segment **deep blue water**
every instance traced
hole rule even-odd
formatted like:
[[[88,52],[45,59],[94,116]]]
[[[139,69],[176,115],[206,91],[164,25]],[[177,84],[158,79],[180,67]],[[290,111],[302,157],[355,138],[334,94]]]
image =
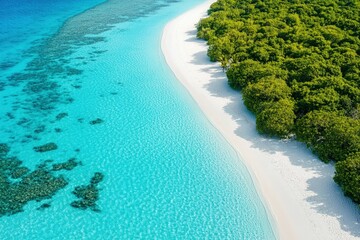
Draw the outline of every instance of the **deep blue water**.
[[[49,158],[59,163],[74,157],[83,163],[71,171],[62,172],[70,183],[51,198],[40,202],[32,201],[25,205],[23,212],[0,218],[0,239],[275,239],[268,215],[257,193],[249,175],[236,153],[209,122],[183,87],[175,78],[163,59],[160,47],[161,32],[166,23],[177,15],[202,2],[202,0],[163,1],[143,0],[126,1],[122,0],[97,1],[63,0],[48,1],[2,0],[0,4],[0,41],[2,50],[0,54],[0,130],[1,142],[11,146],[10,154],[22,160],[24,165],[32,169]],[[94,172],[101,172],[106,176],[100,184],[100,198],[97,204],[101,212],[71,208],[70,203],[76,199],[72,193],[75,186],[87,184]],[[58,146],[58,150],[42,153],[34,152],[33,147],[54,141]],[[104,123],[93,125],[88,123],[97,118],[103,119]],[[52,206],[43,210],[35,210],[45,202]],[[58,113],[67,113],[66,118],[56,119]]]

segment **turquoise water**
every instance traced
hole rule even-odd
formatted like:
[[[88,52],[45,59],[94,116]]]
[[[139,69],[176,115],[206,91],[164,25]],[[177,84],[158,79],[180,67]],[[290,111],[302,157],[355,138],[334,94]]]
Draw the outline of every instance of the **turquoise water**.
[[[28,33],[20,21],[11,24],[19,24],[19,34],[9,28],[0,39],[10,46],[14,44],[16,48],[1,52],[1,70],[0,95],[1,99],[0,120],[2,141],[11,146],[11,154],[22,160],[31,169],[48,158],[60,163],[72,157],[80,159],[83,165],[64,173],[70,183],[49,200],[51,207],[41,211],[35,209],[44,202],[31,201],[26,205],[23,212],[0,218],[0,239],[275,239],[268,216],[248,173],[235,152],[205,117],[193,100],[168,68],[161,53],[160,42],[162,29],[170,19],[202,2],[202,0],[164,1],[136,0],[132,1],[110,0],[104,3],[67,1],[68,11],[54,7],[51,16],[42,16],[42,24],[36,23]],[[94,172],[102,172],[106,177],[100,184],[99,212],[72,208],[70,204],[75,198],[71,193],[75,186],[87,184]],[[58,146],[58,150],[42,153],[34,152],[32,147],[54,141]],[[11,42],[6,39],[16,38],[17,34],[25,38],[20,45]],[[88,122],[97,118],[103,119],[104,123],[93,125]],[[55,120],[58,113],[68,113],[66,118]]]

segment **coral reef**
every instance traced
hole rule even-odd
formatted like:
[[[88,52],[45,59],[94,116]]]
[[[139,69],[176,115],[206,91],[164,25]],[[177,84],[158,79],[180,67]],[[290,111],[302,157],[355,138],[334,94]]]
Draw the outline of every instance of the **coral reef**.
[[[52,166],[52,171],[56,171],[65,170],[69,171],[71,170],[80,164],[80,162],[75,159],[77,158],[72,158],[67,161],[62,163],[54,164]]]
[[[0,161],[0,217],[7,216],[23,211],[23,206],[30,201],[40,201],[51,198],[54,195],[61,189],[65,187],[68,183],[64,176],[54,176],[51,171],[46,168],[46,164],[39,165],[35,170],[31,171],[26,167],[22,166],[22,161],[15,157],[11,157],[7,156],[9,149],[5,144],[1,144]],[[19,181],[14,181],[16,179]]]
[[[56,120],[58,121],[68,116],[68,113],[60,113],[56,116]]]
[[[40,146],[37,146],[33,148],[35,150],[33,151],[40,152],[44,152],[56,150],[58,147],[55,143],[51,142],[52,143],[48,143]]]
[[[91,125],[100,124],[104,122],[105,121],[99,118],[96,119],[89,122]]]
[[[98,212],[100,211],[96,203],[96,202],[99,198],[99,191],[98,184],[103,180],[104,176],[102,173],[98,172],[97,171],[91,179],[89,185],[84,185],[75,187],[73,193],[76,197],[80,199],[80,200],[73,201],[71,204],[72,207],[77,208],[84,210],[88,209],[89,208],[93,211]]]

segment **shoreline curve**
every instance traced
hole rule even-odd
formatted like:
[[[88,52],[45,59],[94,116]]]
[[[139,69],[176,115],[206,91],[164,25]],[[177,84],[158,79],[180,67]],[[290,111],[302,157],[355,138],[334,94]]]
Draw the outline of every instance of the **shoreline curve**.
[[[304,144],[291,140],[269,139],[258,134],[255,127],[255,117],[247,110],[242,101],[241,94],[228,86],[226,76],[218,63],[211,62],[206,54],[207,50],[206,42],[196,38],[196,23],[202,18],[206,17],[206,11],[215,0],[207,0],[207,1],[172,20],[165,26],[161,40],[161,49],[167,63],[174,74],[187,90],[211,123],[225,138],[241,158],[248,170],[258,193],[270,216],[270,221],[277,236],[281,239],[356,239],[360,237],[359,209],[351,200],[344,197],[340,189],[332,180],[334,169],[333,165],[323,163],[307,149]]]

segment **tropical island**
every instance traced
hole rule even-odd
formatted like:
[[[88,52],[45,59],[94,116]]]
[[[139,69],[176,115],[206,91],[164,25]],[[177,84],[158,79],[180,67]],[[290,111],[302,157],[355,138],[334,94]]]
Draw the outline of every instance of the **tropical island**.
[[[208,55],[212,61],[218,61],[225,70],[231,87],[242,91],[244,103],[256,116],[256,128],[261,133],[282,138],[293,137],[304,143],[325,162],[334,161],[336,165],[335,181],[354,202],[360,204],[360,38],[360,1],[328,0],[316,0],[312,1],[302,0],[291,1],[279,0],[272,1],[232,0],[220,0],[212,4],[208,12],[209,16],[199,22],[197,36],[208,41]]]
[[[74,1],[39,1],[3,0],[0,4],[0,40],[3,46],[0,58],[1,139],[0,146],[0,239],[144,239],[296,239],[356,240],[360,239],[359,176],[359,0],[327,1],[280,0],[252,1],[230,0],[132,1],[112,0]]]

